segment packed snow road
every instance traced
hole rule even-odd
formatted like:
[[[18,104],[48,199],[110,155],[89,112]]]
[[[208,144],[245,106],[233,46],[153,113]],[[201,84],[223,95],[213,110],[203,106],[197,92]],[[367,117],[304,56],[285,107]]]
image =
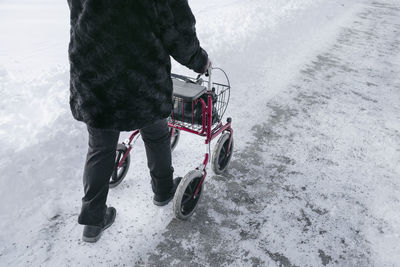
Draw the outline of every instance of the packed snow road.
[[[232,99],[227,113],[232,117],[235,131],[235,154],[228,173],[220,176],[209,174],[201,202],[194,216],[185,222],[172,219],[171,204],[161,209],[151,203],[151,192],[142,143],[138,142],[128,176],[121,185],[110,192],[108,203],[118,208],[117,220],[95,245],[80,242],[82,227],[76,224],[82,194],[81,175],[87,140],[84,126],[72,120],[68,107],[68,74],[63,57],[43,56],[46,49],[54,55],[56,50],[62,48],[65,36],[44,46],[36,45],[35,53],[41,54],[46,65],[56,62],[61,65],[41,75],[15,61],[5,51],[13,46],[11,41],[0,49],[1,64],[0,73],[0,140],[3,150],[0,154],[1,191],[0,224],[0,265],[19,266],[141,266],[250,266],[398,266],[400,261],[400,80],[400,6],[396,0],[360,1],[267,1],[243,1],[225,0],[196,2],[192,3],[198,22],[199,36],[218,64],[226,69],[232,78]],[[203,153],[202,140],[184,134],[174,154],[175,175],[183,175],[199,164]],[[1,16],[3,28],[12,25],[10,16]],[[0,12],[19,6],[5,1]],[[30,53],[29,68],[38,64]],[[184,69],[175,65],[175,72],[185,73]],[[15,43],[21,38],[14,34]],[[48,32],[57,32],[58,26]],[[26,7],[22,15],[28,14]]]

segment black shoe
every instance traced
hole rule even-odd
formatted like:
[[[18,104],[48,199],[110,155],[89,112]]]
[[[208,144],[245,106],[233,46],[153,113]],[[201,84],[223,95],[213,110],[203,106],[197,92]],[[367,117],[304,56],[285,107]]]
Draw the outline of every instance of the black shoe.
[[[97,242],[100,238],[103,231],[112,225],[115,220],[116,214],[116,209],[112,207],[108,207],[106,211],[105,217],[104,219],[103,226],[99,226],[85,225],[84,227],[82,240],[86,242],[88,242],[92,243]]]
[[[173,180],[173,187],[168,195],[154,195],[153,199],[153,203],[158,206],[164,206],[168,204],[173,198],[177,188],[179,184],[182,179],[182,177],[178,177]]]

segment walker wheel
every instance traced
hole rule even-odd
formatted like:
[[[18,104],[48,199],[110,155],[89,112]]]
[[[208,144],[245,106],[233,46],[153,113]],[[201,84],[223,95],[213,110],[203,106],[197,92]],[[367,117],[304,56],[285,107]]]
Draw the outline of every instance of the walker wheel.
[[[233,137],[232,140],[229,156],[227,153],[229,144],[230,137],[230,133],[226,131],[219,139],[213,151],[212,160],[212,168],[215,174],[220,174],[224,172],[228,167],[233,154],[234,142]]]
[[[194,213],[203,190],[203,184],[201,187],[195,199],[194,194],[196,189],[200,182],[203,176],[202,172],[198,170],[193,170],[186,175],[181,181],[176,191],[173,202],[173,207],[174,213],[176,218],[183,220],[187,219]]]
[[[118,144],[117,147],[116,154],[115,167],[110,179],[109,184],[109,188],[113,188],[120,184],[125,177],[128,171],[130,164],[130,154],[128,154],[121,166],[121,167],[117,169],[118,164],[123,157],[127,152],[127,148],[126,146],[122,144]]]
[[[170,126],[169,131],[171,138],[171,151],[173,151],[176,147],[178,143],[180,136],[180,130],[176,129],[175,130],[172,126],[171,128]],[[173,135],[172,137],[172,132],[174,132]]]

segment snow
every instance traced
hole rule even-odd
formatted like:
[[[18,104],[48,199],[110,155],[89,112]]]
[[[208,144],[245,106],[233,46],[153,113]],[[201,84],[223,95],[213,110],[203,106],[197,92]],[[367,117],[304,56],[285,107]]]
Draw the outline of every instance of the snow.
[[[232,117],[235,134],[235,153],[230,172],[224,176],[216,176],[210,173],[205,186],[205,193],[194,218],[185,223],[172,219],[172,205],[162,208],[154,207],[142,140],[137,141],[128,175],[121,185],[109,192],[108,204],[117,207],[118,214],[114,225],[106,231],[99,242],[93,245],[80,242],[82,227],[76,222],[83,193],[81,178],[87,146],[86,126],[73,120],[68,106],[69,82],[67,49],[69,36],[69,13],[66,1],[34,0],[2,0],[0,4],[0,147],[0,228],[0,266],[21,266],[158,265],[162,264],[185,265],[191,264],[244,266],[249,264],[273,266],[318,266],[328,264],[343,266],[394,266],[399,263],[400,221],[399,209],[400,169],[399,81],[395,74],[399,69],[399,43],[392,40],[399,28],[398,3],[388,0],[373,1],[317,0],[249,0],[189,1],[196,18],[199,38],[211,57],[214,64],[226,70],[232,82],[231,101],[226,114]],[[183,133],[173,156],[175,175],[183,176],[202,162],[203,139]],[[194,75],[174,62],[173,72]],[[369,20],[381,22],[371,30]],[[369,49],[364,46],[367,37],[371,40]],[[120,140],[125,139],[130,133],[122,133]],[[362,32],[372,34],[364,38]],[[383,61],[378,54],[386,55]]]

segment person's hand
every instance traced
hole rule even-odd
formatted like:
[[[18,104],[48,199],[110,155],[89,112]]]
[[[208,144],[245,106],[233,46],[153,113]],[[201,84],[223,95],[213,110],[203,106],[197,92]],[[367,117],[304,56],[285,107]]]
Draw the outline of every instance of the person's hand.
[[[201,73],[201,74],[205,74],[211,66],[211,62],[209,58],[207,60],[207,64],[206,65]]]

